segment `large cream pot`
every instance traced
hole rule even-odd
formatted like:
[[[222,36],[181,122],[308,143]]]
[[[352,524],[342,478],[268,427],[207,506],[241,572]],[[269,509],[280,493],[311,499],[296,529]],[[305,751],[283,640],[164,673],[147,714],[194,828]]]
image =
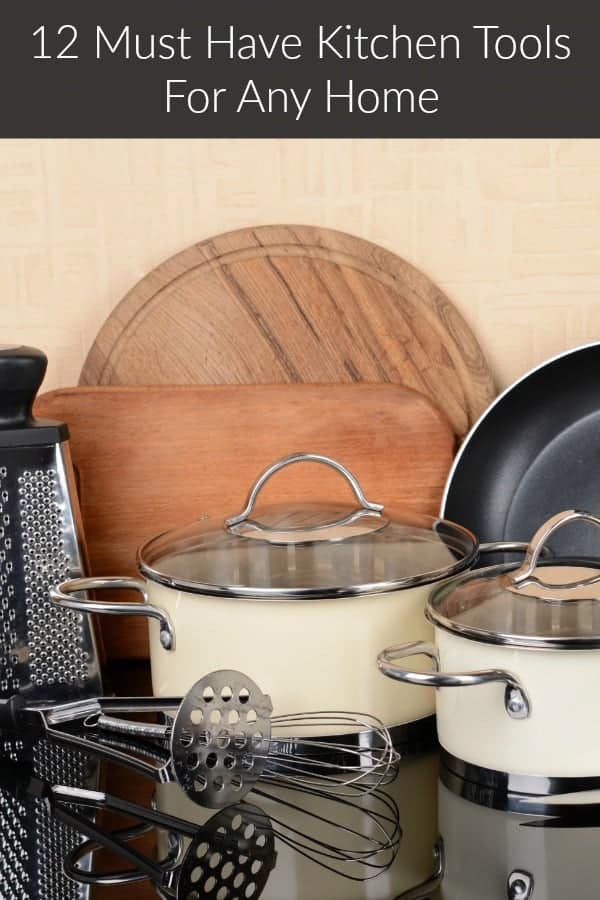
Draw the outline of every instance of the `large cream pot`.
[[[471,778],[483,781],[493,777],[493,773],[510,773],[527,790],[543,793],[552,789],[551,779],[600,779],[600,711],[597,701],[600,691],[600,576],[598,560],[579,561],[552,559],[544,566],[538,564],[542,548],[553,533],[568,523],[581,521],[600,526],[600,518],[588,513],[567,510],[546,522],[534,536],[522,566],[515,570],[500,566],[460,576],[455,582],[433,589],[425,613],[435,626],[435,643],[407,642],[382,651],[377,662],[383,673],[400,682],[436,689],[438,739],[452,763],[468,763]],[[415,656],[428,657],[434,668],[428,672],[404,668],[402,660]]]
[[[435,692],[396,686],[380,676],[375,661],[378,652],[394,634],[411,641],[432,641],[433,629],[422,614],[429,588],[467,569],[477,557],[479,548],[472,533],[450,522],[404,511],[399,513],[367,500],[354,476],[340,463],[317,454],[299,454],[278,461],[262,473],[252,488],[244,512],[217,523],[203,517],[188,527],[151,539],[138,553],[138,568],[145,579],[119,578],[75,579],[58,586],[52,593],[53,601],[88,613],[141,615],[149,618],[153,690],[157,696],[182,695],[204,673],[225,668],[244,672],[272,697],[275,714],[319,710],[354,710],[377,716],[387,727],[413,725],[412,737],[418,738],[416,722],[431,729]],[[288,504],[253,512],[260,489],[276,471],[296,462],[325,464],[341,474],[354,492],[355,504]],[[133,589],[142,596],[142,604],[87,599],[80,591],[104,589]]]

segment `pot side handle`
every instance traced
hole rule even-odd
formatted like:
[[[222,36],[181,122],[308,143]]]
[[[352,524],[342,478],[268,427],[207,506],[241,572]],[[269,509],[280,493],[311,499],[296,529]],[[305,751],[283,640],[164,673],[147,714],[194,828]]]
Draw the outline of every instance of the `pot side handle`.
[[[388,677],[411,684],[436,688],[447,687],[465,687],[498,682],[506,684],[504,700],[505,709],[510,718],[521,719],[529,717],[531,710],[531,702],[525,688],[516,676],[506,670],[492,669],[461,673],[444,673],[439,671],[439,655],[437,647],[431,643],[416,641],[385,648],[377,657],[377,665],[381,672]],[[430,658],[433,663],[431,672],[417,672],[402,668],[396,664],[397,660],[417,655],[424,655]]]
[[[158,620],[160,627],[160,641],[163,648],[169,651],[175,649],[175,631],[169,616],[165,610],[150,603],[145,584],[141,579],[130,577],[89,577],[69,580],[61,583],[50,590],[50,600],[60,606],[91,614],[144,616]],[[84,591],[101,589],[120,590],[132,590],[138,592],[143,598],[143,603],[125,602],[106,602],[84,599],[73,595]]]
[[[445,870],[444,846],[442,837],[439,837],[433,848],[433,855],[435,863],[435,870],[431,876],[425,881],[420,884],[408,889],[395,897],[394,900],[431,900],[434,894],[440,886],[442,882]]]

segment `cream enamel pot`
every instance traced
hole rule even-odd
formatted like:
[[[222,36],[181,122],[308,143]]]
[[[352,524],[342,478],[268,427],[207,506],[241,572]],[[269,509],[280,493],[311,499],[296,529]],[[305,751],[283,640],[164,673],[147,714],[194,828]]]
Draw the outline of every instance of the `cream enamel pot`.
[[[572,510],[557,514],[545,523],[534,536],[521,566],[515,570],[500,566],[469,573],[432,591],[426,606],[426,617],[435,625],[435,643],[409,642],[386,649],[377,657],[382,673],[402,683],[437,688],[436,706],[438,738],[449,759],[468,763],[470,778],[490,783],[499,772],[521,777],[528,790],[541,793],[552,790],[552,779],[573,779],[577,791],[579,779],[600,777],[600,560],[592,560],[584,567],[556,559],[548,566],[538,566],[540,554],[547,540],[561,527],[578,521],[600,526],[600,518],[589,513]],[[424,655],[433,663],[433,672],[403,669],[401,660]]]
[[[600,845],[600,808],[597,803],[572,803],[560,797],[547,798],[545,805],[523,803],[519,812],[506,810],[500,797],[486,796],[486,805],[465,798],[469,795],[481,796],[474,784],[449,784],[443,772],[438,786],[439,838],[433,847],[436,872],[421,886],[396,896],[394,900],[432,900],[433,895],[440,900],[565,900],[570,897],[579,900],[597,900],[600,863],[597,852]]]
[[[50,593],[54,602],[89,613],[142,615],[149,618],[153,690],[157,696],[182,695],[202,672],[230,668],[240,669],[278,700],[276,714],[316,710],[356,710],[378,716],[388,727],[420,722],[434,714],[434,692],[401,688],[381,678],[373,661],[392,633],[414,641],[431,641],[432,627],[422,615],[429,585],[462,572],[476,560],[479,548],[473,535],[459,525],[417,514],[397,513],[366,499],[355,477],[337,461],[317,454],[297,454],[274,463],[255,481],[243,513],[217,522],[207,517],[152,539],[138,551],[138,567],[144,578],[82,578],[63,583]],[[342,475],[354,493],[355,504],[288,504],[253,510],[262,486],[279,470],[302,461],[327,465]],[[91,601],[79,592],[106,588],[136,590],[144,600],[141,604]]]

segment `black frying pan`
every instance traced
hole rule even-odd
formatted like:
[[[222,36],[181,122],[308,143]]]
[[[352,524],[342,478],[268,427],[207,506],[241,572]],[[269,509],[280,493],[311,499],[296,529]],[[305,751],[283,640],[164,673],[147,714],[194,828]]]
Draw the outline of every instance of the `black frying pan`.
[[[579,508],[600,514],[600,343],[594,343],[570,351],[541,365],[511,386],[490,406],[465,439],[448,479],[442,506],[442,515],[473,530],[481,542],[504,540],[528,541],[539,526],[552,515],[564,509]],[[559,555],[600,556],[600,531],[578,523],[559,531],[550,542],[552,550]],[[489,556],[481,559],[480,565],[487,565],[492,561]]]

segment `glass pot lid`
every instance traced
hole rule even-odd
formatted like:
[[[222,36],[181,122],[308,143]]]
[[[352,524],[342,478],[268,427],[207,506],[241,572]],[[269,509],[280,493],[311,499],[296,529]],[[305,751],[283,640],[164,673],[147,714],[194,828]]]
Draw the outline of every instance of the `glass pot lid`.
[[[580,559],[540,558],[547,542],[557,529],[574,522],[582,522],[600,526],[600,518],[588,512],[569,510],[557,514],[543,524],[531,540],[523,562],[519,567],[496,566],[468,573],[433,591],[428,603],[427,615],[436,625],[471,639],[492,643],[534,648],[585,649],[600,647],[600,557]]]
[[[251,489],[243,512],[224,520],[205,518],[152,539],[138,551],[139,570],[150,579],[175,588],[203,594],[278,600],[321,598],[388,591],[432,582],[459,572],[471,564],[477,554],[477,539],[467,530],[451,522],[405,511],[399,513],[367,500],[356,478],[340,463],[328,457],[308,452],[283,458],[265,469]],[[269,478],[281,469],[299,462],[321,463],[332,468],[344,477],[354,493],[355,503],[292,503],[273,505],[255,511],[258,494]]]

